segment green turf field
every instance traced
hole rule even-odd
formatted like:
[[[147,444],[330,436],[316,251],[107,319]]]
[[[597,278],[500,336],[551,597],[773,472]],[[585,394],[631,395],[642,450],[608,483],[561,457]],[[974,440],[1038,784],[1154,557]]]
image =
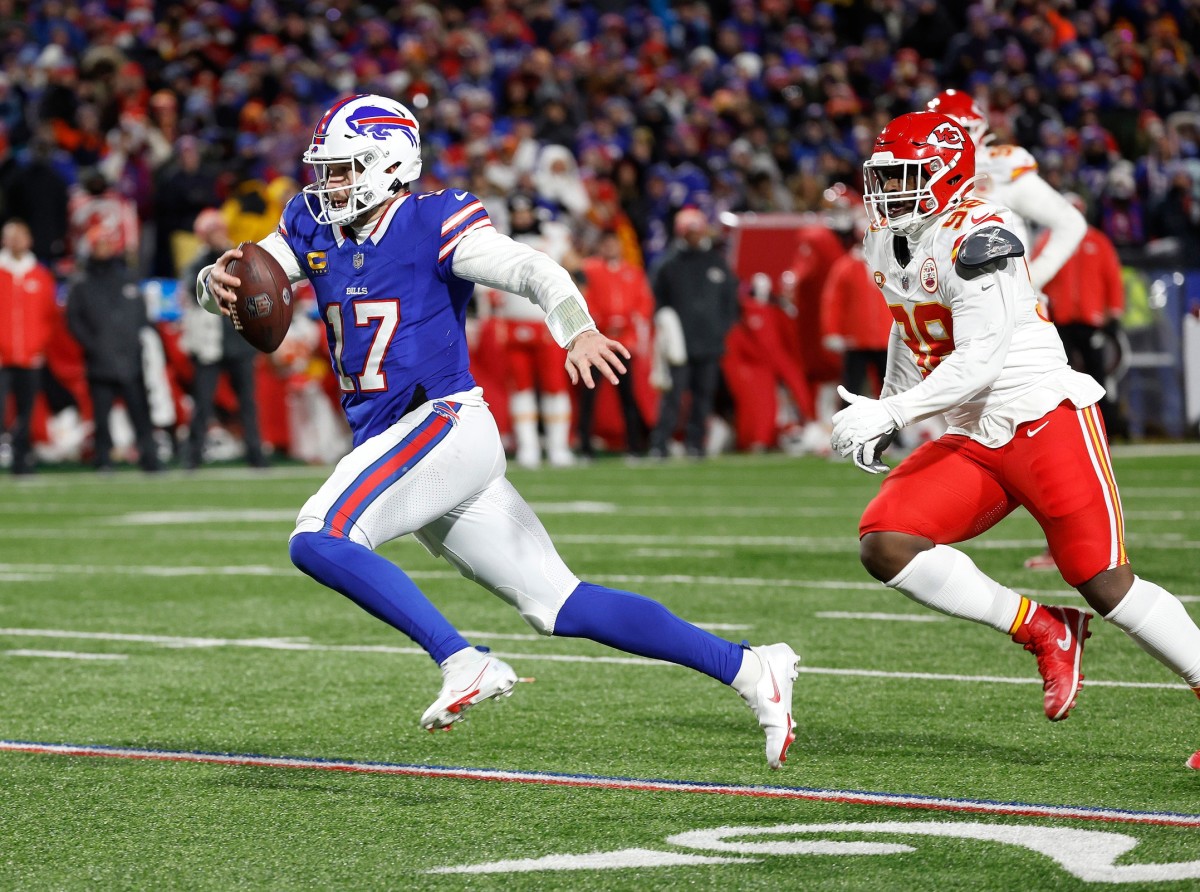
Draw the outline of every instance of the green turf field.
[[[507,700],[480,705],[451,733],[426,734],[416,722],[439,688],[437,668],[406,639],[291,568],[285,543],[298,508],[324,477],[324,470],[282,466],[264,474],[216,468],[189,475],[43,473],[27,482],[0,481],[0,740],[128,749],[112,758],[0,750],[0,889],[843,889],[1074,889],[1105,881],[1145,889],[1200,888],[1200,775],[1182,764],[1200,745],[1200,703],[1164,668],[1099,619],[1085,657],[1086,686],[1070,721],[1047,723],[1033,657],[991,630],[932,614],[869,579],[856,560],[856,519],[879,482],[845,464],[771,456],[629,466],[616,459],[573,470],[511,473],[578,576],[654,596],[683,616],[732,639],[791,642],[804,658],[795,696],[799,735],[783,772],[768,772],[755,719],[732,691],[687,670],[621,656],[592,643],[537,638],[511,609],[432,559],[410,538],[382,550],[411,573],[451,619],[532,679]],[[1200,616],[1200,455],[1168,449],[1117,451],[1131,553],[1137,570],[1180,596]],[[965,548],[985,571],[1049,604],[1081,604],[1057,576],[1020,568],[1042,539],[1023,512]],[[157,754],[220,753],[401,766],[255,765],[147,760]],[[705,793],[613,778],[800,788],[799,799],[714,786]],[[940,811],[927,798],[858,805],[864,797],[827,791],[946,799]],[[1083,819],[1104,809],[1136,812],[1125,823]],[[478,779],[483,768],[550,776]],[[1059,818],[1014,803],[1082,809]],[[422,776],[421,766],[461,767],[460,776]],[[581,774],[590,786],[563,785]]]

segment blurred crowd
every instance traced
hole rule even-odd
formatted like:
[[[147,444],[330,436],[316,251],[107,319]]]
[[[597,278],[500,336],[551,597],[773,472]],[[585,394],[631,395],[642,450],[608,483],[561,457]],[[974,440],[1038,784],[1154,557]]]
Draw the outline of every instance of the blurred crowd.
[[[0,223],[18,219],[28,227],[33,253],[60,283],[87,273],[96,244],[122,260],[136,277],[182,278],[208,244],[201,214],[219,211],[230,243],[263,237],[308,175],[299,162],[320,112],[345,93],[374,91],[401,99],[419,117],[426,163],[419,189],[468,188],[481,197],[499,228],[511,232],[512,197],[527,196],[539,221],[562,228],[565,257],[582,272],[587,260],[606,256],[652,275],[669,258],[681,211],[697,211],[718,242],[729,214],[814,213],[827,223],[854,204],[872,139],[893,115],[917,109],[947,86],[967,91],[986,109],[995,139],[1028,147],[1051,186],[1080,196],[1090,221],[1121,251],[1184,252],[1200,238],[1200,0],[989,0],[967,5],[921,0],[753,0],[627,3],[574,0],[364,3],[357,0],[91,0],[0,0]],[[655,407],[643,390],[620,396],[632,450],[663,446],[653,430]],[[773,371],[802,419],[815,411],[793,368]],[[704,371],[700,399],[726,400],[742,374],[736,368],[711,387]],[[734,281],[741,325],[754,315],[754,289],[749,276]],[[646,339],[652,308],[626,319],[631,336]],[[779,280],[760,287],[767,303],[781,304]],[[187,353],[167,338],[163,348],[166,364]],[[284,378],[312,363],[290,353]],[[195,464],[198,432],[190,431],[187,462]],[[498,335],[481,325],[484,350]],[[533,410],[523,401],[513,412],[525,419]],[[806,349],[791,336],[779,349]],[[591,451],[575,432],[575,451]]]

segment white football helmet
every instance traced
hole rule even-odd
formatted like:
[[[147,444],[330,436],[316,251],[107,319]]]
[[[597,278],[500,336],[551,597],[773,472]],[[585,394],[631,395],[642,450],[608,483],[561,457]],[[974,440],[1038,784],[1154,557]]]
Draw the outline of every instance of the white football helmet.
[[[315,168],[315,182],[303,189],[306,206],[319,224],[345,224],[383,203],[419,177],[422,167],[419,127],[414,115],[402,103],[377,95],[363,94],[341,100],[326,111],[315,128],[311,144],[301,159]],[[351,164],[353,182],[346,197],[346,186],[329,187],[329,165]]]

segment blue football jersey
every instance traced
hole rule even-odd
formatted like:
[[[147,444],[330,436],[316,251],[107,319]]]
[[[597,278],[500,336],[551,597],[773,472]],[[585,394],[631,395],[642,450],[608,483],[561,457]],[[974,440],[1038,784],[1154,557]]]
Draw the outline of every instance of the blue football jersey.
[[[389,209],[368,238],[359,245],[335,225],[319,225],[313,220],[301,194],[285,207],[279,230],[314,287],[334,372],[341,386],[341,402],[356,446],[390,427],[421,399],[433,399],[473,388],[465,332],[466,309],[475,285],[452,274],[454,249],[465,233],[492,224],[481,202],[470,192],[447,190],[413,195]]]

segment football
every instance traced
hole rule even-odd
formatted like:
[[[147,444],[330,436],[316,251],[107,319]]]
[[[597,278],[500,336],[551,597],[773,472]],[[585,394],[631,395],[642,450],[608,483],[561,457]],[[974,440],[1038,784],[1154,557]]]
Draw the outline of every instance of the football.
[[[293,312],[293,293],[288,277],[280,264],[267,250],[252,241],[239,244],[243,256],[227,264],[227,272],[241,280],[241,284],[232,290],[238,295],[231,317],[235,328],[247,342],[262,352],[271,353],[280,346],[290,326]]]

